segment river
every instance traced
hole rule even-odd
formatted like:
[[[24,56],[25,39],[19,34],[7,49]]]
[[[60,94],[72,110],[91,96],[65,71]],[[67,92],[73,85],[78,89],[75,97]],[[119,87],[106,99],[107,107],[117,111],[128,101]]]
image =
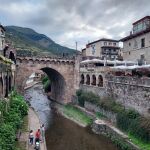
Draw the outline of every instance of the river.
[[[53,108],[54,103],[51,102],[44,93],[43,88],[41,84],[38,84],[27,90],[26,89],[25,95],[26,99],[30,102],[31,105],[37,112],[40,118],[41,122],[45,124],[46,126],[46,138],[47,150],[118,150],[110,140],[103,136],[97,135],[93,133],[90,129],[91,128],[84,128],[65,118],[56,112]]]

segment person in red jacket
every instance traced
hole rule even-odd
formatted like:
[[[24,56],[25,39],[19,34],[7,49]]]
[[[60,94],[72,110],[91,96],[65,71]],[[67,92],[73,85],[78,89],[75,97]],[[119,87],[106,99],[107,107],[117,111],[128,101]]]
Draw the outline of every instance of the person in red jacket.
[[[35,134],[35,143],[38,142],[40,142],[40,135],[41,137],[40,129],[38,129]]]

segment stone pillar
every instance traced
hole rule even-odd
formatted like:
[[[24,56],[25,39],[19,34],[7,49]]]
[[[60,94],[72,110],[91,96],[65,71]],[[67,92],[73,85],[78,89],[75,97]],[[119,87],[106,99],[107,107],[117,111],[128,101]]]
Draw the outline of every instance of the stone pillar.
[[[81,59],[81,55],[77,55],[75,58],[75,62],[74,71],[74,86],[75,90],[78,90],[79,89],[80,79],[80,65]]]

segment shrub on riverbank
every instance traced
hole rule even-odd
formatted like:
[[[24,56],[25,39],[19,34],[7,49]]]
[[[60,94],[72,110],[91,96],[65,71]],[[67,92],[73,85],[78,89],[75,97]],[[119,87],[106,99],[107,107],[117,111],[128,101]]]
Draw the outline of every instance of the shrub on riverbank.
[[[48,77],[49,76],[45,76],[42,78],[42,82],[44,87],[45,92],[49,92],[51,89],[51,83]]]
[[[77,93],[78,101],[80,106],[84,107],[84,105],[85,101],[95,104],[101,108],[102,108],[105,110],[110,111],[116,113],[117,117],[117,126],[124,131],[135,137],[141,141],[148,143],[150,142],[150,119],[145,118],[141,116],[138,112],[135,111],[130,109],[126,109],[120,104],[115,101],[111,98],[108,98],[102,99],[93,93],[89,92],[85,92],[81,90],[80,89]]]
[[[14,150],[15,148],[15,142],[17,130],[19,129],[22,123],[24,116],[27,115],[28,107],[23,98],[23,97],[15,92],[12,92],[11,96],[10,97],[10,101],[6,104],[3,99],[2,101],[1,99],[0,104],[0,111],[2,112],[0,126],[1,127],[0,130],[0,149],[5,150]]]
[[[123,111],[124,109],[124,107],[120,104],[116,102],[111,98],[109,97],[104,99],[104,98],[102,99],[97,95],[91,92],[85,92],[81,90],[78,90],[76,94],[77,94],[78,100],[79,105],[83,107],[84,107],[84,105],[85,101],[89,102],[98,106],[99,106],[105,110],[110,111],[117,113],[119,113]]]
[[[150,120],[139,115],[135,115],[134,117],[129,116],[128,112],[126,111],[117,115],[117,123],[118,127],[134,136],[143,141],[147,143],[150,142]]]
[[[66,105],[64,108],[64,114],[76,121],[84,125],[89,125],[93,122],[92,121],[91,117],[87,116],[87,115],[77,108],[71,105]]]

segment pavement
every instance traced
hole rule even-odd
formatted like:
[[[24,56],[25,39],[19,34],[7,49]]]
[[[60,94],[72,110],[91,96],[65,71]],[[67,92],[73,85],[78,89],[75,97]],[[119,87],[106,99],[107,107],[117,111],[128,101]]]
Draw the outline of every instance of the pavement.
[[[31,108],[29,108],[28,116],[29,122],[29,131],[32,130],[33,130],[34,136],[36,132],[39,128],[40,130],[40,121],[38,116],[35,111]],[[47,150],[46,145],[46,144],[45,137],[43,142],[40,142],[40,150]],[[28,140],[28,150],[34,150],[34,145],[30,145]]]

